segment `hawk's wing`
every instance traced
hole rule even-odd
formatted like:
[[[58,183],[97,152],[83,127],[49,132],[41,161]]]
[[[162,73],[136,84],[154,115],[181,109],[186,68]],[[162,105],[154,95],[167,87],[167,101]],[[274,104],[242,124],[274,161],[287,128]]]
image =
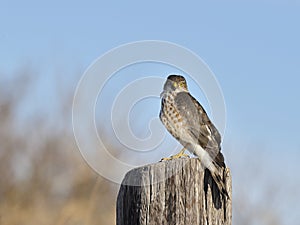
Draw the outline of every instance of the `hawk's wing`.
[[[221,146],[221,136],[220,134],[207,115],[204,109],[196,99],[187,92],[181,92],[176,95],[175,100],[176,107],[180,114],[183,121],[181,121],[185,124],[188,133],[194,138],[195,142],[198,142],[202,148],[206,150],[209,154],[211,158],[215,160],[219,165],[225,165],[223,156],[220,152]]]

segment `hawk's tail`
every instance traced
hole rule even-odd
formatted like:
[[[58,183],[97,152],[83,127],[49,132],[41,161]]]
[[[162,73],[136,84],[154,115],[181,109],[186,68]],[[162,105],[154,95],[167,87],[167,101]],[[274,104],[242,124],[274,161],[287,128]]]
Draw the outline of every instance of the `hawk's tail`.
[[[227,197],[229,200],[230,198],[225,186],[225,179],[222,179],[219,173],[217,172],[220,170],[216,170],[212,171],[210,169],[211,174],[213,179],[217,185],[218,188],[222,195]],[[221,169],[223,169],[222,167]]]
[[[227,191],[225,187],[225,175],[224,177],[223,175],[224,179],[222,179],[220,173],[224,173],[224,168],[226,168],[224,161],[224,158],[221,152],[219,150],[217,157],[214,159],[217,161],[212,160],[212,159],[208,153],[208,152],[204,150],[200,146],[195,148],[193,153],[197,156],[203,165],[203,166],[209,170],[211,174],[213,179],[217,185],[218,189],[219,189],[220,193],[227,197],[229,199],[230,199]]]

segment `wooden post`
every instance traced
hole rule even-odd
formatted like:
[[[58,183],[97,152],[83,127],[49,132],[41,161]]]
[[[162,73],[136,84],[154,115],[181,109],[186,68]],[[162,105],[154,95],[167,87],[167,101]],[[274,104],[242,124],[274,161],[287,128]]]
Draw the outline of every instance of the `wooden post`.
[[[117,225],[158,225],[162,224],[181,225],[191,224],[204,225],[231,225],[232,215],[231,202],[231,180],[230,171],[228,168],[224,171],[220,171],[220,175],[224,172],[226,183],[226,188],[229,194],[230,199],[225,199],[221,195],[208,170],[204,170],[199,160],[195,158],[182,158],[139,167],[128,172],[125,177],[120,188],[117,200]]]

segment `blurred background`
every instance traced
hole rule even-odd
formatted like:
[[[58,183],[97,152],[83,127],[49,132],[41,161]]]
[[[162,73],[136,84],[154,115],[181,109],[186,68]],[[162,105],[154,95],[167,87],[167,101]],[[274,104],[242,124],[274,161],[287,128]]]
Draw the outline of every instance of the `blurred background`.
[[[227,165],[231,168],[233,180],[233,224],[298,224],[300,208],[299,174],[300,167],[299,160],[300,92],[298,87],[300,80],[300,32],[299,28],[300,14],[300,2],[296,0],[232,1],[189,2],[165,1],[131,1],[117,2],[87,1],[83,3],[71,1],[56,1],[46,2],[30,1],[2,1],[0,9],[0,170],[0,224],[10,225],[17,224],[115,224],[115,203],[119,185],[103,178],[88,166],[77,148],[72,129],[72,101],[76,86],[87,67],[98,57],[114,47],[133,41],[154,39],[173,42],[191,49],[205,61],[214,73],[223,91],[227,113],[227,123],[223,141],[223,150]],[[107,147],[117,156],[123,149],[114,141],[107,126],[99,118],[98,129],[105,138]],[[166,66],[152,71],[151,66],[146,65],[144,75],[154,74],[163,78],[174,71]],[[132,122],[136,130],[143,130],[149,121],[142,117]],[[159,111],[159,98],[145,103],[153,105],[150,115]],[[201,92],[193,88],[192,92],[207,108],[207,103]],[[146,159],[153,163],[167,154],[163,152],[158,152],[155,158]],[[122,80],[115,83],[117,91],[127,83]],[[135,113],[144,112],[142,107],[137,107]],[[141,68],[129,72],[140,74]]]

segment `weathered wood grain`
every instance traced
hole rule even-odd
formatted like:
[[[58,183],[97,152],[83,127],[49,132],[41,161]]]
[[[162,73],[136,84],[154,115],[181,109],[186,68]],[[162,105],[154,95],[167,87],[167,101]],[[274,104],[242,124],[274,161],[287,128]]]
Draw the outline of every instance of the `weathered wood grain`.
[[[226,188],[229,194],[230,199],[225,199],[219,192],[208,170],[204,170],[199,160],[195,158],[185,158],[161,162],[134,169],[127,173],[120,188],[117,200],[117,225],[146,225],[169,224],[183,225],[187,224],[214,225],[230,225],[232,217],[231,209],[231,181],[230,170],[220,171],[220,174],[224,174],[226,182]],[[134,186],[129,185],[134,184]]]

